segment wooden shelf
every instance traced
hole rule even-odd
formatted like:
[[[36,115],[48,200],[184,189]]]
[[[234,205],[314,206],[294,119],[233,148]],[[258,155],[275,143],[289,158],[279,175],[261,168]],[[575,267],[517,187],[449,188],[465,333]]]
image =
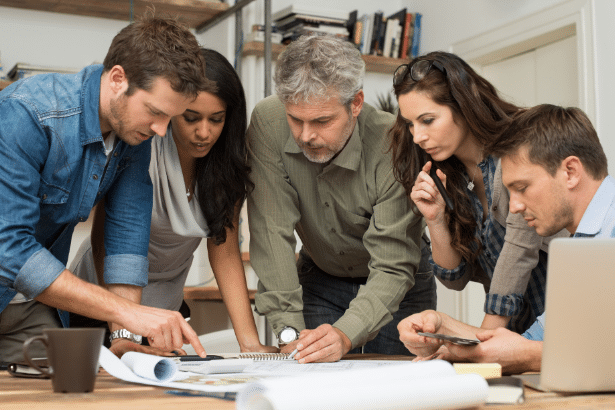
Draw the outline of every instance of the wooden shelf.
[[[366,71],[379,73],[388,74],[392,75],[399,66],[407,62],[406,59],[391,58],[379,56],[367,55],[362,56],[366,64]]]
[[[130,17],[130,0],[4,0],[0,0],[0,6],[11,7],[96,17],[129,21]],[[220,2],[196,0],[133,0],[133,11],[135,17],[141,16],[149,6],[153,6],[156,16],[164,16],[173,17],[192,28],[196,27],[228,9],[230,5]]]
[[[218,287],[210,286],[206,287],[184,287],[184,299],[190,300],[209,301],[222,301],[221,293]],[[248,290],[249,294],[249,298],[253,303],[256,290]]]
[[[363,58],[366,64],[366,71],[387,74],[393,74],[396,68],[407,61],[403,59],[380,57],[382,56],[362,55]],[[264,42],[249,42],[244,44],[242,55],[245,56],[262,56],[264,53]],[[272,58],[275,60],[284,49],[285,45],[276,44],[272,44]]]

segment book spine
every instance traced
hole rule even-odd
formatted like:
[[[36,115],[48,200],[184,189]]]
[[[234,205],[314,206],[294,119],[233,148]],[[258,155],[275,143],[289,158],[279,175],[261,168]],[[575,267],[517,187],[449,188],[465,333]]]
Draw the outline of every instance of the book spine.
[[[362,45],[363,22],[362,20],[361,20],[357,20],[354,27],[353,43],[360,49]]]
[[[402,40],[402,33],[403,29],[400,23],[395,26],[395,34],[394,38],[393,47],[391,51],[391,57],[394,58],[399,58],[400,52],[400,44]]]
[[[383,45],[383,56],[388,57],[390,56],[392,47],[394,29],[394,25],[396,22],[396,20],[388,19],[386,23],[386,27],[385,38]]]
[[[400,58],[405,60],[408,56],[408,50],[410,35],[412,19],[412,13],[407,13],[405,18],[403,31],[402,36],[403,40],[400,46]]]
[[[376,55],[381,56],[383,56],[383,53],[385,41],[387,25],[387,18],[383,15],[382,17],[378,38],[378,46],[376,51]]]
[[[363,24],[362,35],[361,46],[360,50],[362,54],[369,54],[370,52],[372,32],[373,16],[367,14],[363,16]]]
[[[372,37],[370,49],[370,54],[377,55],[379,44],[380,29],[382,25],[383,13],[381,12],[375,12],[374,15],[372,30]]]
[[[413,36],[412,49],[411,58],[415,58],[419,56],[420,50],[421,25],[421,21],[422,15],[419,13],[415,13],[414,24],[414,31]]]

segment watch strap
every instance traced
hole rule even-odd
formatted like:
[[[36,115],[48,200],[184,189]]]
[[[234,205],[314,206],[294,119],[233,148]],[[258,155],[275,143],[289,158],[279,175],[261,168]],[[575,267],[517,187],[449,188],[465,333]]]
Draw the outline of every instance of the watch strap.
[[[134,343],[141,344],[142,342],[142,337],[141,335],[137,335],[131,332],[126,329],[119,329],[112,332],[109,338],[110,342],[111,342],[116,339],[123,338],[123,339],[127,339]]]

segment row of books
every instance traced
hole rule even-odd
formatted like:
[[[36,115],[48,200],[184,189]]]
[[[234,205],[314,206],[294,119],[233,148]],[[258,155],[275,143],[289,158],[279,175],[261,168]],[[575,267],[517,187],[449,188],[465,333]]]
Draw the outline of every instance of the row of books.
[[[283,44],[287,44],[301,36],[307,34],[330,34],[348,40],[350,35],[347,25],[348,21],[348,12],[333,10],[317,10],[308,8],[303,6],[292,5],[272,14],[272,18],[275,24],[275,31],[281,35]]]
[[[367,13],[358,18],[358,10],[350,13],[347,26],[352,34],[351,41],[358,47],[362,54],[376,55],[385,57],[406,59],[418,57],[420,50],[421,28],[422,15],[418,13],[411,13],[405,8],[387,17],[383,12]]]
[[[281,43],[286,44],[305,34],[322,33],[331,34],[348,40],[354,43],[361,53],[365,54],[404,59],[418,57],[420,50],[421,24],[421,14],[409,12],[406,7],[388,16],[381,11],[363,15],[359,17],[358,10],[347,12],[335,10],[312,9],[305,6],[292,5],[276,12],[272,16],[275,30],[281,37]]]

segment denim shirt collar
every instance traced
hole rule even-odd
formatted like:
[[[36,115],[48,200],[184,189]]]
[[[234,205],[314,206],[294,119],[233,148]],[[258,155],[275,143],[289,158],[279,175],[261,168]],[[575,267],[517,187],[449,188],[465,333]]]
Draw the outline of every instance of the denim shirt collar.
[[[102,64],[86,67],[86,79],[83,83],[81,91],[81,102],[80,104],[84,114],[81,119],[79,133],[82,145],[89,144],[98,141],[102,142],[103,140],[100,125],[100,118],[99,114],[100,108],[100,87],[103,68]]]

